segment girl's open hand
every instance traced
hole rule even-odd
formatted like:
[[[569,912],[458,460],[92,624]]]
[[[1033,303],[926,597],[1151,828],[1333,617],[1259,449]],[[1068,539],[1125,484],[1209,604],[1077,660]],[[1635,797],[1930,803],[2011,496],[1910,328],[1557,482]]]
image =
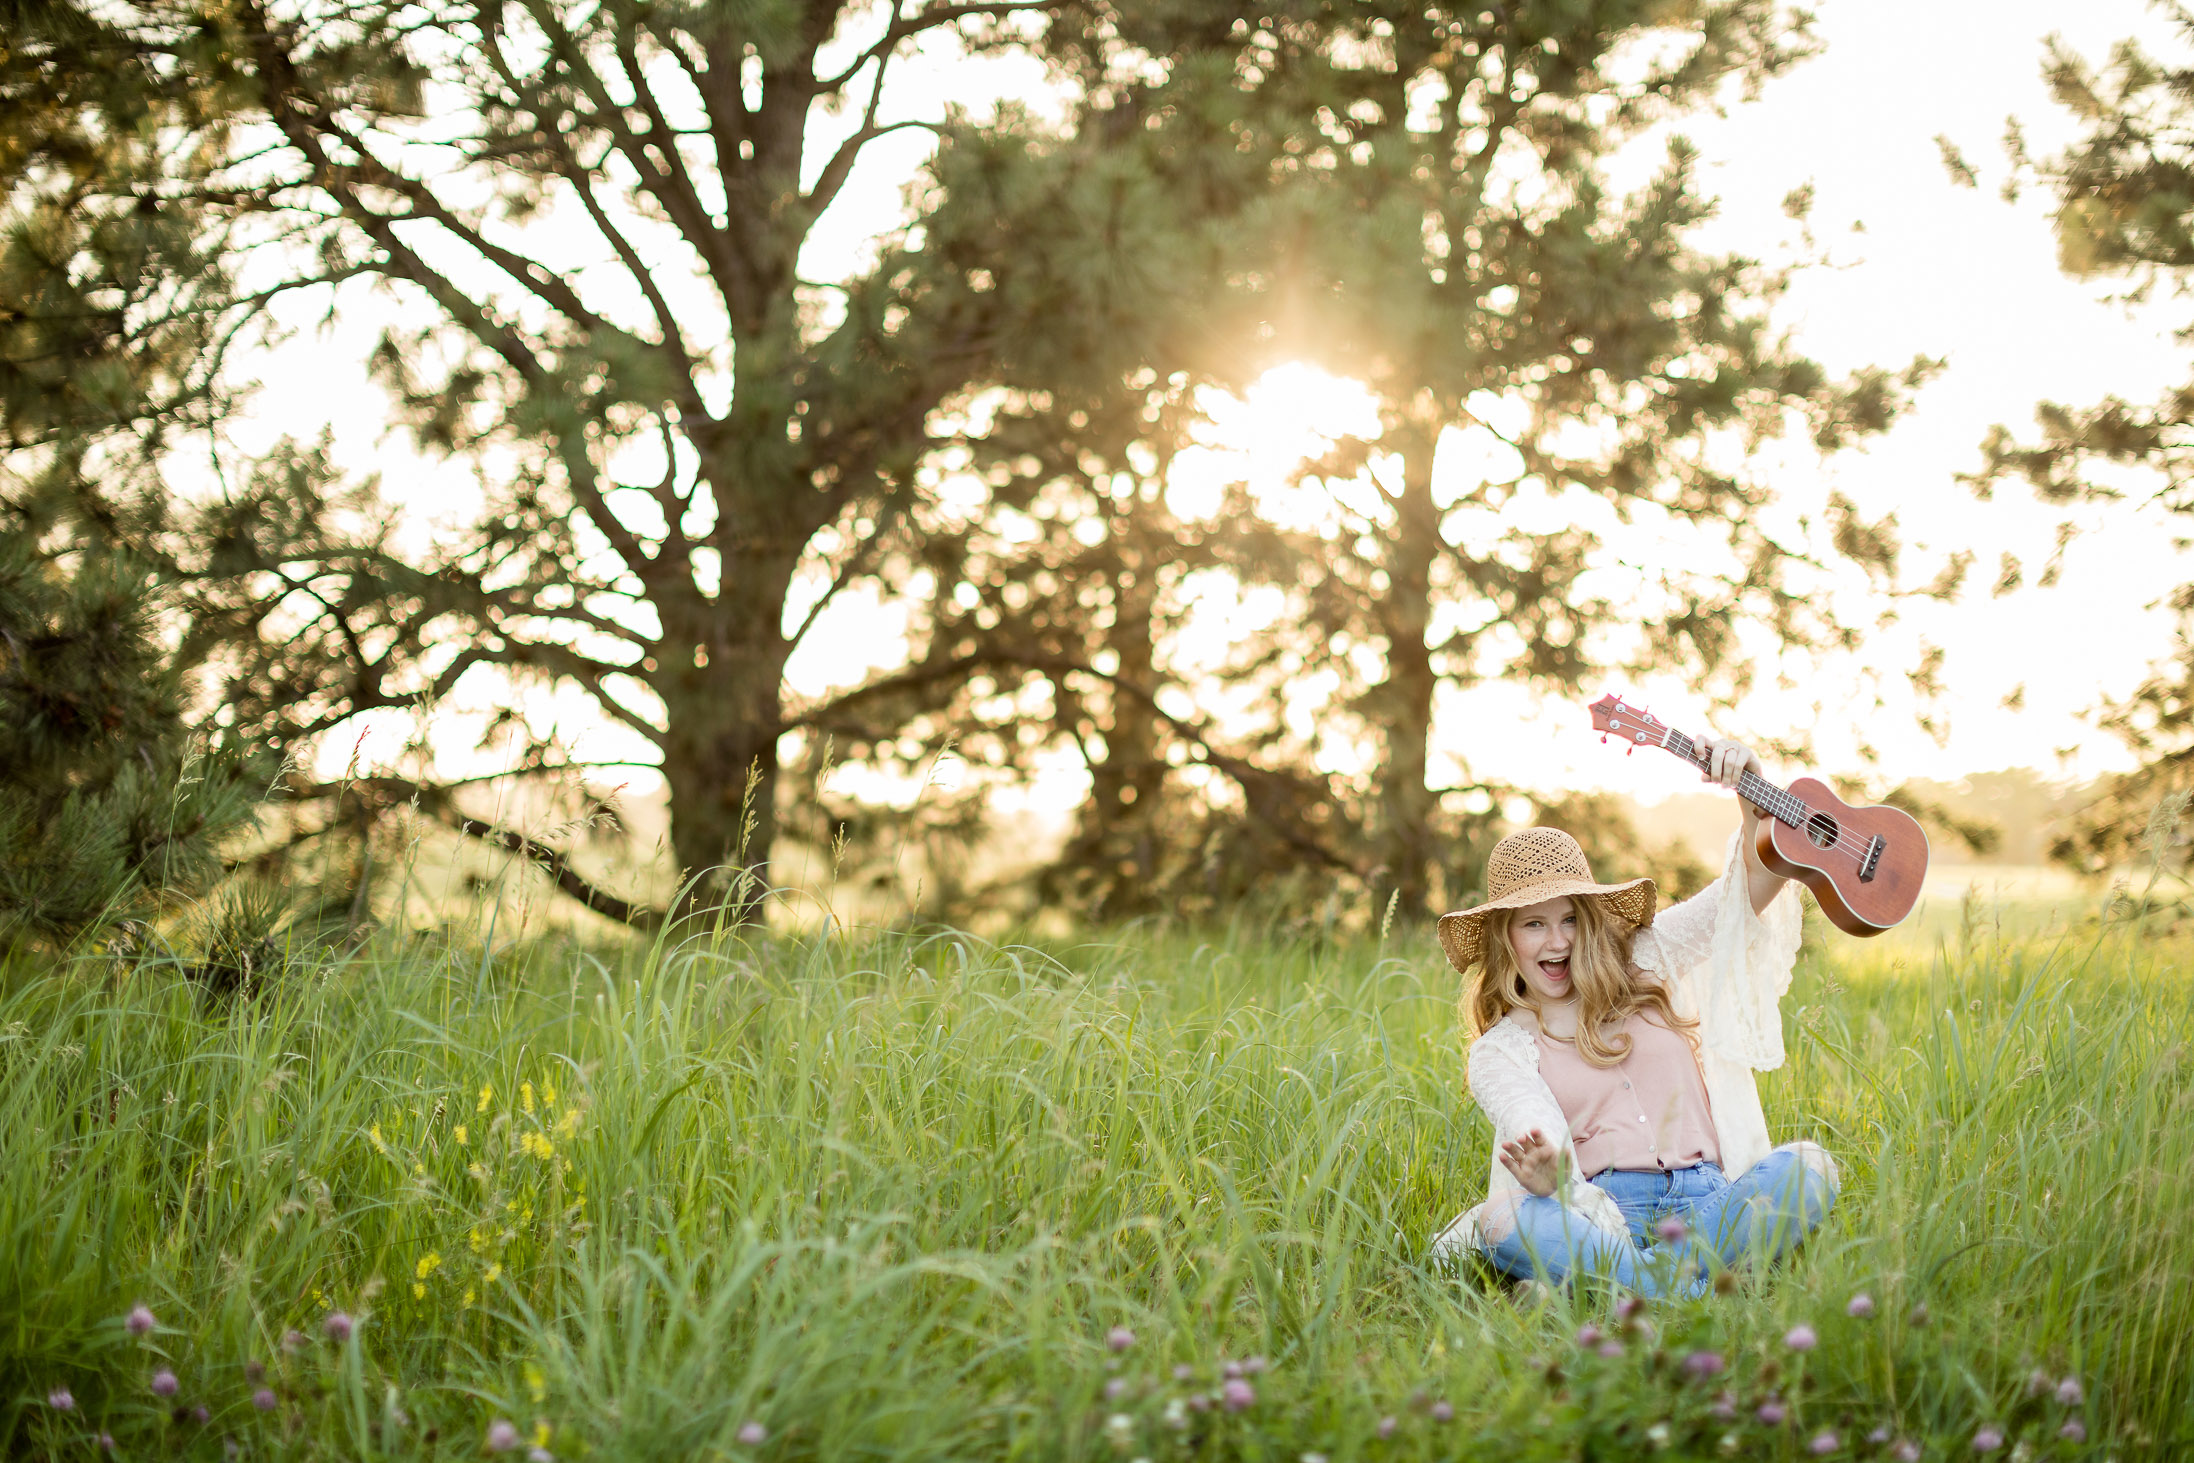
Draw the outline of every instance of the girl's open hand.
[[[1552,1197],[1558,1184],[1558,1150],[1540,1129],[1533,1129],[1521,1138],[1500,1144],[1500,1161],[1529,1193],[1542,1197]]]

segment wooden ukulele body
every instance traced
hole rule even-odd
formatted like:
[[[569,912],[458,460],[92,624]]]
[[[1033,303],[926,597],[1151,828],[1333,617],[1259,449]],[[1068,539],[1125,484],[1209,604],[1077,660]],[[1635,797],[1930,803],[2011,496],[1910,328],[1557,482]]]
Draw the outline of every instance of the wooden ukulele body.
[[[1765,868],[1811,888],[1824,913],[1841,931],[1858,937],[1878,934],[1904,919],[1919,899],[1928,865],[1929,847],[1924,830],[1907,812],[1885,805],[1853,807],[1817,779],[1801,776],[1787,790],[1807,806],[1812,815],[1795,827],[1763,812],[1757,827],[1756,849]],[[1882,839],[1880,851],[1869,866],[1865,853],[1874,838]]]

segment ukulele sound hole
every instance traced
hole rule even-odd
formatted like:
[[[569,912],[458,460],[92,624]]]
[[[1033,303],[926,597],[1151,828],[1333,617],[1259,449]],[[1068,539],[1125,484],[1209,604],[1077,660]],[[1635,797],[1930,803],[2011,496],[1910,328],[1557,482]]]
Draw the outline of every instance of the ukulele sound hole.
[[[1804,829],[1806,836],[1815,847],[1824,849],[1835,845],[1840,833],[1839,826],[1835,820],[1825,813],[1816,812],[1807,820]]]

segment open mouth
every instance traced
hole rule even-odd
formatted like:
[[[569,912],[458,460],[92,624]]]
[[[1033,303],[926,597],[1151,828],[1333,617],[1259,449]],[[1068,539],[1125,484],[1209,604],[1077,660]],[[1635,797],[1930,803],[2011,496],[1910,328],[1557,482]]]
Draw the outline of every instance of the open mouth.
[[[1543,960],[1537,963],[1544,978],[1553,983],[1565,982],[1569,975],[1569,958],[1565,956],[1558,960]]]

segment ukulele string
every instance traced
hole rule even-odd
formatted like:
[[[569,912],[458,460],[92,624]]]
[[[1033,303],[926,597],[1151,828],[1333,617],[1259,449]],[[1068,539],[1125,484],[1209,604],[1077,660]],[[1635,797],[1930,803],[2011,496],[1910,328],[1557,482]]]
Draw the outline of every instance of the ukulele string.
[[[1743,796],[1743,778],[1749,778],[1760,783],[1775,801],[1794,812],[1795,817],[1786,817],[1771,804],[1748,798],[1756,807],[1804,834],[1811,819],[1819,813],[1792,794],[1747,771],[1740,780],[1739,791]],[[1873,846],[1872,838],[1862,842],[1850,838],[1844,831],[1840,822],[1830,819],[1837,835],[1827,844],[1814,844],[1823,852],[1835,851],[1846,854],[1862,865]],[[1707,760],[1698,752],[1698,746],[1686,733],[1670,730],[1664,744],[1666,748],[1693,765],[1707,767]]]

